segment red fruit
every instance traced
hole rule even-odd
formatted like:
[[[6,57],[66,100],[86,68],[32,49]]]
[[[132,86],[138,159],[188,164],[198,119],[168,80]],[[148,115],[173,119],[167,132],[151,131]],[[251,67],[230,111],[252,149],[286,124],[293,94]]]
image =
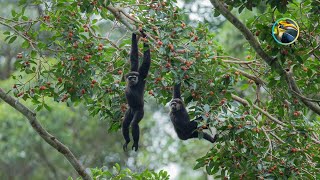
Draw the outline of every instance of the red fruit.
[[[215,92],[211,91],[209,93],[211,96],[215,94],[213,93]]]
[[[300,112],[298,111],[296,111],[292,114],[297,117],[298,116],[300,115]]]
[[[220,101],[220,105],[223,105],[226,101],[227,100],[223,99]]]
[[[99,47],[103,47],[103,44],[99,43],[98,47],[99,45]]]
[[[159,40],[157,43],[160,47],[163,43],[163,42]]]
[[[78,48],[78,43],[76,42],[74,42],[73,45],[74,48]]]
[[[81,91],[81,94],[85,94],[86,92],[85,88],[84,90],[83,88]]]
[[[291,152],[295,153],[296,152],[298,151],[297,148],[291,148]]]
[[[96,80],[92,80],[91,84],[95,84],[97,81]]]
[[[38,89],[43,90],[47,89],[46,86],[39,86],[41,87]]]
[[[62,83],[62,78],[60,76],[58,79],[59,84],[60,83]]]
[[[98,49],[98,51],[102,51],[103,49],[104,48],[99,46]]]
[[[18,53],[16,57],[19,59],[21,59],[23,57],[22,54],[23,53]]]
[[[283,50],[280,52],[284,55],[287,55],[288,53],[288,51],[287,50]]]
[[[168,46],[170,50],[170,51],[174,51],[174,47],[173,44],[169,44]]]
[[[118,70],[118,74],[121,75],[123,73],[122,70]]]
[[[23,91],[19,93],[18,92],[17,97],[19,97],[21,96],[25,93]]]
[[[170,63],[166,63],[165,67],[168,68],[172,67],[171,66],[171,64]]]
[[[181,69],[181,70],[186,71],[188,68],[186,66],[182,66]]]
[[[259,36],[260,32],[261,31],[256,31],[255,35],[258,36]]]
[[[298,99],[294,99],[294,104],[298,104],[299,103]]]

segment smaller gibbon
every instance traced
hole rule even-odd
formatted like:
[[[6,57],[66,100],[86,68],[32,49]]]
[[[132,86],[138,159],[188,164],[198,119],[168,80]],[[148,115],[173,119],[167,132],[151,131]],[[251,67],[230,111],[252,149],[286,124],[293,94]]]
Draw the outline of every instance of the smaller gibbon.
[[[180,91],[181,83],[174,85],[173,96],[173,98],[169,104],[170,108],[170,118],[173,124],[175,130],[180,140],[186,140],[192,138],[198,138],[198,134],[199,134],[197,127],[197,122],[195,121],[190,121],[190,119],[187,111],[182,100]],[[203,138],[212,143],[214,143],[217,139],[218,138],[217,134],[213,137],[211,136],[207,133],[203,132]]]

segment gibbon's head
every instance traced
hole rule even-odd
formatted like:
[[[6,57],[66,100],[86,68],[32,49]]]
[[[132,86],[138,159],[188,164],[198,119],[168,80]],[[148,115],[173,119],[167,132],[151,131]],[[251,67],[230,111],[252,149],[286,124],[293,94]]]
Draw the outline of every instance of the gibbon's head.
[[[172,99],[169,105],[170,106],[170,110],[171,112],[175,112],[181,110],[183,107],[183,103],[181,99],[177,98],[173,99]]]
[[[133,86],[137,84],[139,79],[138,80],[139,72],[132,71],[130,72],[127,74],[126,74],[125,78],[126,76],[126,81],[129,86]]]

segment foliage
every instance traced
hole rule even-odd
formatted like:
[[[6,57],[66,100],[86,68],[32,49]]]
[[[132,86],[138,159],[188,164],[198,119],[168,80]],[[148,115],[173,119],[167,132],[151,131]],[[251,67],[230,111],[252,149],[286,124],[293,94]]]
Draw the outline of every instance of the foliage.
[[[108,119],[110,132],[120,129],[121,119],[126,108],[124,94],[125,83],[123,75],[129,71],[127,62],[130,46],[130,35],[132,30],[144,30],[149,37],[139,39],[151,44],[152,58],[151,70],[147,79],[147,93],[163,105],[170,101],[173,84],[183,80],[182,95],[192,118],[199,119],[199,131],[208,126],[215,127],[220,134],[218,142],[205,156],[199,159],[195,168],[206,167],[207,173],[216,175],[223,178],[285,178],[294,177],[316,179],[319,173],[319,144],[315,143],[319,133],[319,117],[294,96],[284,78],[269,68],[248,45],[246,60],[227,56],[222,47],[214,41],[216,35],[210,31],[207,24],[199,22],[195,27],[185,23],[185,13],[174,5],[175,1],[156,1],[135,3],[137,1],[58,1],[50,2],[36,0],[28,3],[45,7],[41,16],[31,19],[24,14],[27,7],[26,1],[20,1],[22,9],[18,11],[12,10],[12,17],[0,19],[2,23],[10,29],[4,33],[9,44],[19,38],[25,41],[20,45],[25,51],[17,55],[16,66],[22,73],[13,77],[16,81],[12,89],[13,94],[20,99],[31,99],[36,106],[36,110],[46,109],[52,110],[44,97],[51,97],[56,101],[70,105],[85,104],[92,116],[98,115],[102,119]],[[246,8],[250,10],[261,2],[266,2],[269,6],[264,12],[248,19],[247,25],[259,40],[263,49],[281,63],[284,68],[293,68],[295,77],[305,96],[315,99],[319,98],[320,85],[318,40],[320,31],[319,6],[316,1],[307,0],[302,2],[294,1],[239,1],[225,1],[229,9],[236,8],[241,12]],[[289,17],[296,19],[301,29],[299,41],[295,44],[287,47],[276,44],[270,35],[272,22],[281,17]],[[234,95],[238,95],[248,102],[246,106],[241,105]],[[104,175],[102,170],[97,170],[98,174]],[[116,13],[111,10],[117,6]],[[25,81],[26,73],[30,79]],[[280,120],[284,125],[272,119]],[[259,83],[257,78],[266,83]]]
[[[169,180],[169,176],[166,171],[161,171],[158,173],[156,173],[153,171],[146,170],[140,173],[135,173],[131,171],[131,170],[127,168],[122,170],[119,164],[115,164],[112,170],[106,170],[97,168],[93,169],[91,169],[92,174],[94,179],[106,179],[104,178],[115,180],[126,179],[145,180]]]

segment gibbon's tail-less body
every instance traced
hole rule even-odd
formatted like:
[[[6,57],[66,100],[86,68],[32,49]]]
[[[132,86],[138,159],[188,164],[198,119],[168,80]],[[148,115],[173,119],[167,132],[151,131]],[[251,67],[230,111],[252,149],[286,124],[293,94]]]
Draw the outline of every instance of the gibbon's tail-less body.
[[[173,98],[171,102],[170,103],[170,118],[173,124],[175,131],[180,139],[182,140],[186,140],[192,138],[198,138],[199,133],[197,129],[197,122],[193,121],[190,121],[190,118],[181,98],[181,96],[180,89],[181,85],[180,83],[174,86]],[[203,132],[203,138],[212,143],[216,142],[217,136],[216,134],[214,138],[205,132]]]
[[[125,93],[127,101],[129,107],[126,112],[122,125],[122,133],[125,140],[123,147],[124,151],[127,151],[127,146],[130,141],[129,130],[130,124],[132,129],[133,144],[132,148],[136,151],[138,150],[138,145],[140,134],[139,122],[141,121],[144,115],[144,97],[145,82],[146,84],[145,78],[147,77],[151,62],[150,55],[150,50],[148,45],[144,42],[144,49],[147,49],[144,51],[143,62],[139,68],[138,48],[136,34],[132,34],[132,45],[130,55],[130,60],[131,70],[125,77],[127,83]],[[146,36],[142,33],[144,37]]]

